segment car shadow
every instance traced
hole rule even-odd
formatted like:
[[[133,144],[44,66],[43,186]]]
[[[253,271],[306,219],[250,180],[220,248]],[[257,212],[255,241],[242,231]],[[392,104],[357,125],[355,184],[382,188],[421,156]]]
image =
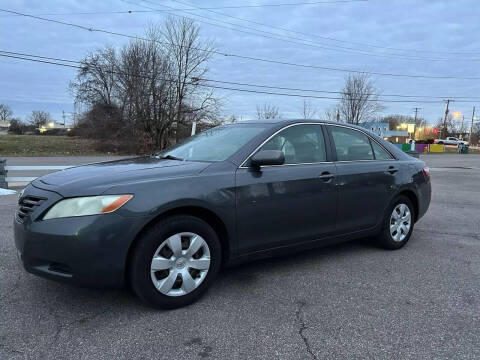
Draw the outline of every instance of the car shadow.
[[[234,286],[236,284],[242,285],[250,279],[255,278],[257,273],[267,277],[271,274],[274,274],[285,269],[299,268],[307,266],[313,262],[320,262],[324,259],[331,259],[337,256],[345,257],[350,256],[367,251],[383,251],[376,246],[373,238],[364,238],[322,247],[317,247],[305,250],[295,250],[294,252],[255,260],[247,261],[243,263],[229,267],[223,269],[219,275],[218,281],[225,281],[230,283]]]

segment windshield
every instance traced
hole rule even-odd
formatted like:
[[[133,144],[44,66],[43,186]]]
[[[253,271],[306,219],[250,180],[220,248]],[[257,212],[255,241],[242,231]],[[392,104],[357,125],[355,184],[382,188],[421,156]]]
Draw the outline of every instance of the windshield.
[[[200,133],[175,146],[160,153],[156,156],[175,158],[180,160],[203,161],[221,161],[225,160],[233,154],[267,127],[267,124],[235,124],[216,127]]]

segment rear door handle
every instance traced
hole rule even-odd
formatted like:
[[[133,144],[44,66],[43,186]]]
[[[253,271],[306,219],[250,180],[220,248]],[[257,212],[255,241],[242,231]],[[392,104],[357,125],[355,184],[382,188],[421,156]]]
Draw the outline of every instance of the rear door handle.
[[[334,176],[334,175],[327,171],[326,172],[322,172],[321,175],[318,176],[318,178],[324,180],[322,181],[329,182]]]
[[[399,169],[393,166],[389,166],[388,170],[385,172],[389,172],[387,173],[393,174],[397,172],[398,170]]]

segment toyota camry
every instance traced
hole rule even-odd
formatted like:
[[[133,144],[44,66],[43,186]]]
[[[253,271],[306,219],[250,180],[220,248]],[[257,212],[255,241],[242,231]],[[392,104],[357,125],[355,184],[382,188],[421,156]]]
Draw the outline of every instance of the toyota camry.
[[[382,248],[399,250],[410,238],[415,224],[428,210],[431,194],[430,173],[425,164],[365,129],[345,124],[310,120],[267,120],[236,123],[212,128],[156,155],[80,166],[49,174],[36,179],[21,192],[14,220],[15,241],[21,263],[28,272],[47,278],[86,286],[105,287],[120,286],[127,283],[140,298],[155,307],[172,308],[184,306],[196,300],[212,285],[221,267],[259,258],[366,237],[373,237]]]

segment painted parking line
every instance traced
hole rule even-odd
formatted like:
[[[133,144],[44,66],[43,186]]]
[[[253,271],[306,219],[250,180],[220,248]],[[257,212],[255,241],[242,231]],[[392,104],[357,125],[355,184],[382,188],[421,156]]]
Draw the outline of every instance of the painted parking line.
[[[0,196],[5,195],[9,195],[16,194],[16,191],[13,190],[0,188]]]

